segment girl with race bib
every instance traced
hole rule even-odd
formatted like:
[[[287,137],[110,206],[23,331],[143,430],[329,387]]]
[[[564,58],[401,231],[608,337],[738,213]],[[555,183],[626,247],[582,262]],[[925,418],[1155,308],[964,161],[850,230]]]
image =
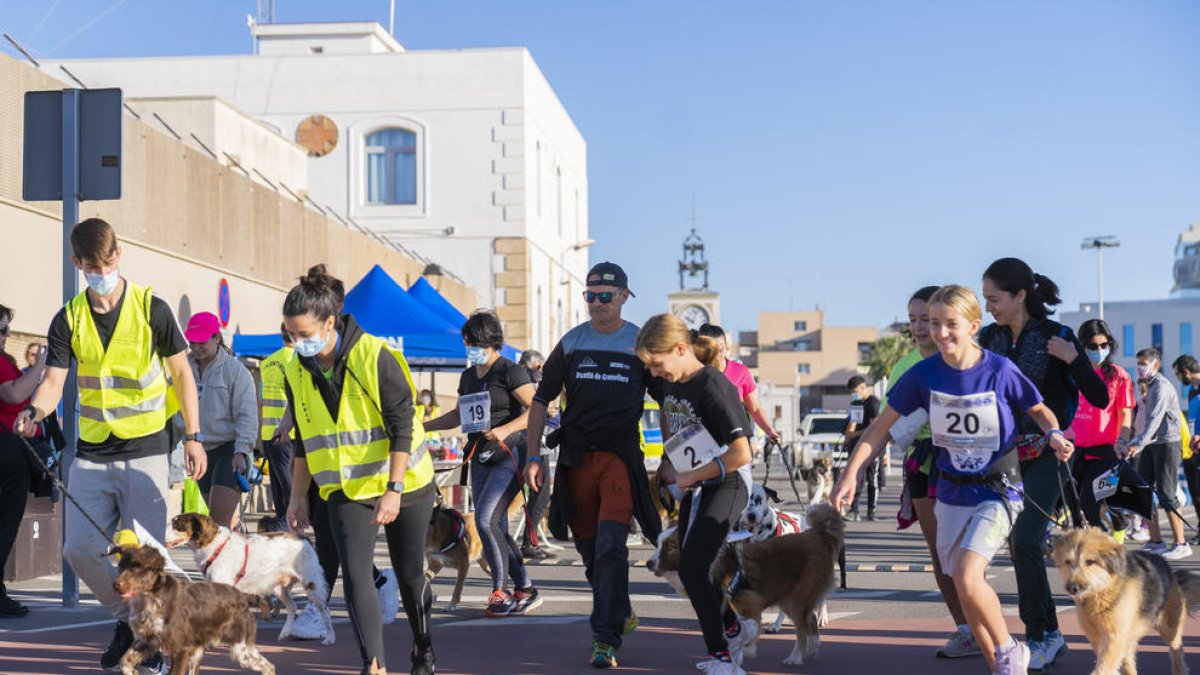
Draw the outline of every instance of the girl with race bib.
[[[470,316],[460,329],[467,352],[468,367],[462,373],[458,390],[459,400],[453,409],[425,425],[426,430],[446,430],[461,426],[468,435],[466,459],[470,476],[475,519],[485,558],[491,571],[493,588],[485,612],[487,617],[500,617],[525,613],[539,606],[542,600],[532,582],[518,546],[509,532],[508,508],[519,492],[528,411],[535,389],[527,370],[500,354],[504,339],[502,324],[496,314],[488,310],[478,310]],[[511,594],[505,587],[507,576],[514,584]]]
[[[987,659],[990,671],[1004,675],[1027,673],[1029,648],[1010,637],[998,597],[986,580],[986,570],[994,554],[1002,546],[1021,507],[1020,478],[1014,448],[1018,429],[1013,411],[1026,411],[1048,437],[1048,445],[1061,460],[1069,459],[1072,449],[1034,385],[1009,361],[983,349],[975,341],[983,315],[973,290],[951,284],[940,289],[929,299],[930,330],[939,352],[913,366],[890,390],[887,406],[853,452],[846,472],[834,487],[831,500],[836,508],[843,508],[853,500],[857,475],[875,448],[886,442],[889,430],[902,417],[923,408],[929,414],[938,478],[936,494],[937,552],[943,570],[952,577],[970,628]]]
[[[742,630],[721,589],[710,579],[709,569],[734,523],[747,505],[750,482],[749,422],[736,388],[722,372],[711,366],[720,348],[713,338],[698,335],[673,315],[662,314],[652,317],[639,332],[636,343],[637,353],[653,374],[665,380],[663,405],[664,459],[657,475],[668,484],[675,483],[687,492],[680,506],[680,577],[698,619],[709,656],[696,667],[713,675],[745,675],[739,664],[741,653],[730,654]]]

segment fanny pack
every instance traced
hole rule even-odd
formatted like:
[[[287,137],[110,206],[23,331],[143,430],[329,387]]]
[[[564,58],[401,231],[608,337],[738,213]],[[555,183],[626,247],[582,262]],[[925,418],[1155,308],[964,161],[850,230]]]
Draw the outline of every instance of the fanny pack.
[[[1019,462],[1031,461],[1038,458],[1043,454],[1045,447],[1045,443],[1043,443],[1044,436],[1040,434],[1024,434],[1017,437],[1016,444],[1016,454]]]
[[[945,472],[939,473],[941,477],[957,485],[981,485],[992,489],[1004,496],[1009,485],[1015,486],[1021,479],[1018,452],[1010,451],[1005,454],[985,472],[981,474],[962,475]]]

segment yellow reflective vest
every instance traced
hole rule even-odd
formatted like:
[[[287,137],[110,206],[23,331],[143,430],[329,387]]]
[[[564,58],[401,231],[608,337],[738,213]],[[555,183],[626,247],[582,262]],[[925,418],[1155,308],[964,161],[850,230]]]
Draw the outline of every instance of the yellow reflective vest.
[[[347,373],[341,390],[337,421],[332,418],[310,371],[303,367],[299,358],[293,358],[285,367],[287,382],[292,394],[295,423],[303,444],[309,470],[323,499],[340,489],[352,500],[370,499],[384,494],[389,479],[390,445],[381,411],[378,360],[383,349],[389,349],[402,367],[409,386],[413,390],[411,374],[406,361],[398,350],[390,350],[382,339],[363,333],[346,357]],[[425,446],[425,436],[421,420],[414,415],[411,453],[404,479],[404,493],[425,487],[433,478],[433,464]]]
[[[80,438],[90,443],[102,443],[111,436],[126,440],[143,437],[159,432],[179,409],[174,390],[169,386],[162,357],[156,351],[150,319],[152,293],[150,287],[141,287],[126,281],[126,291],[114,331],[107,348],[102,343],[93,318],[86,290],[67,303],[64,313],[71,331],[71,345],[78,364],[78,382],[80,410]]]
[[[270,441],[282,419],[286,409],[285,366],[293,359],[294,347],[284,346],[260,363],[261,393],[261,441]]]

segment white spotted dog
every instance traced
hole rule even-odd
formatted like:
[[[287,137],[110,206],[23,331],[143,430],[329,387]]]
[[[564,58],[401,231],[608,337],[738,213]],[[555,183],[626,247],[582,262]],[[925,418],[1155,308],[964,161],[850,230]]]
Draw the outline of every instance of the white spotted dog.
[[[754,484],[746,506],[731,530],[729,540],[738,540],[749,543],[759,543],[775,537],[802,532],[807,528],[804,513],[791,513],[778,510],[772,505],[781,501],[776,491],[761,484]],[[774,634],[780,632],[786,614],[781,610],[772,624],[764,628],[765,633]],[[828,623],[826,605],[822,603],[818,612],[818,623],[822,627]],[[746,656],[753,657],[757,647],[753,642],[746,646]]]
[[[330,613],[326,603],[328,588],[314,548],[309,542],[290,532],[273,532],[265,534],[242,534],[216,524],[211,518],[198,513],[184,513],[172,519],[173,536],[167,543],[169,548],[186,545],[193,550],[195,560],[207,581],[228,584],[247,595],[276,596],[287,609],[287,617],[279,636],[281,640],[290,637],[293,623],[297,613],[297,606],[290,593],[292,586],[299,584],[320,615],[325,629],[322,645],[334,645],[335,636]]]

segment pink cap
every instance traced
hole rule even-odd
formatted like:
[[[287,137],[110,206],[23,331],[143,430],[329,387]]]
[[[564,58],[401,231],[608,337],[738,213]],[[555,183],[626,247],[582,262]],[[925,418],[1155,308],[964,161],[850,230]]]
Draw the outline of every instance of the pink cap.
[[[220,331],[220,323],[218,318],[215,314],[208,312],[195,313],[189,320],[185,332],[185,337],[187,341],[197,343],[207,341]]]

